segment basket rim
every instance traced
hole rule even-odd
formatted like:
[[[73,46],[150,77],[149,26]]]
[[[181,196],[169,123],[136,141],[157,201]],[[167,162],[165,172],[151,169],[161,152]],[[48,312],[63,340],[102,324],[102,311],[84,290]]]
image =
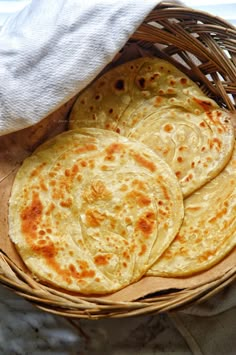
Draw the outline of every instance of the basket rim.
[[[122,302],[101,299],[94,297],[88,299],[86,296],[77,298],[76,303],[74,297],[67,295],[61,301],[61,293],[55,289],[39,284],[40,289],[35,288],[35,284],[30,286],[27,282],[30,276],[24,274],[6,255],[5,260],[12,268],[15,274],[20,273],[20,283],[16,281],[13,277],[7,277],[0,273],[0,280],[2,285],[13,291],[13,292],[29,301],[40,309],[56,315],[73,318],[86,318],[90,319],[113,318],[121,318],[166,312],[181,310],[188,306],[201,303],[219,292],[224,288],[236,280],[236,267],[225,272],[221,277],[211,281],[198,287],[194,286],[187,289],[174,290],[170,293],[157,292],[157,295],[149,295],[139,300],[125,302],[121,301]]]
[[[172,44],[168,44],[168,38],[174,39],[178,45],[181,36],[187,31],[194,30],[198,35],[203,32],[201,39],[204,43],[199,43],[199,50],[203,59],[200,64],[196,65],[188,54],[184,44],[181,55],[183,60],[192,65],[191,75],[198,77],[205,92],[209,92],[214,96],[216,92],[222,99],[222,106],[235,112],[236,85],[233,80],[236,75],[236,49],[230,47],[236,43],[236,28],[225,20],[200,10],[195,10],[183,5],[178,5],[165,1],[159,4],[148,16],[143,23],[131,37],[127,44],[136,43],[143,48],[151,48],[156,55],[172,56],[178,48]],[[50,313],[72,318],[84,318],[95,319],[111,317],[116,318],[147,314],[152,314],[182,309],[186,306],[204,301],[228,285],[236,280],[236,267],[226,272],[219,278],[199,287],[190,288],[183,290],[175,290],[166,294],[148,296],[136,301],[128,302],[117,302],[99,299],[95,297],[89,298],[90,302],[86,297],[79,297],[76,304],[68,294],[62,301],[59,293],[51,288],[40,285],[23,272],[6,254],[3,250],[0,250],[0,283],[31,302],[39,308]],[[167,44],[166,50],[162,51],[158,48],[153,47],[154,42],[145,40],[147,33],[150,29],[150,22],[155,21],[156,17],[160,19],[158,23],[166,25],[161,34],[161,29],[155,29],[155,35],[162,34],[161,41]],[[209,36],[215,31],[220,37],[219,46],[223,40],[224,46],[228,46],[227,50],[230,57],[226,57],[221,47],[217,47],[218,42],[213,41],[214,37]],[[175,25],[177,35],[173,35],[171,26],[165,22],[171,16],[176,16],[178,21],[181,16],[181,21]],[[216,59],[216,63],[210,63],[215,54],[213,52],[214,48],[221,57]],[[196,19],[192,19],[190,15],[197,15],[199,20],[208,22],[200,26]],[[211,75],[212,82],[204,82],[204,76]],[[201,51],[205,44],[207,48],[205,55]],[[223,84],[220,79],[218,73],[223,76]],[[229,98],[229,94],[233,96],[234,101]],[[189,69],[185,67],[186,72],[190,73]]]

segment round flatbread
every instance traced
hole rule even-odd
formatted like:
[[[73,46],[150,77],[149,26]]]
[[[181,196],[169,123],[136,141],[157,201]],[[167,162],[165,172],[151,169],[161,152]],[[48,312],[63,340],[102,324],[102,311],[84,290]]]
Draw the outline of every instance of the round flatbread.
[[[86,294],[101,294],[115,291],[139,279],[171,243],[179,229],[183,218],[183,207],[182,194],[177,179],[168,165],[151,150],[141,143],[129,140],[113,132],[96,129],[85,129],[66,132],[45,143],[30,157],[26,159],[17,174],[12,191],[9,208],[9,233],[26,265],[40,280],[66,289]]]
[[[70,117],[70,128],[87,127],[97,127],[115,131],[123,135],[143,142],[156,152],[160,156],[167,161],[174,171],[180,183],[184,197],[186,197],[217,175],[224,167],[231,157],[234,143],[234,133],[231,121],[227,112],[219,108],[215,102],[204,95],[197,85],[171,64],[161,59],[153,58],[139,58],[139,59],[126,63],[106,73],[85,90],[78,98],[72,110]]]
[[[142,58],[123,65],[118,66],[106,73],[96,80],[86,89],[80,95],[76,101],[71,112],[70,117],[69,128],[74,129],[85,127],[95,127],[105,129],[109,129],[120,133],[120,130],[118,126],[120,119],[132,101],[132,93],[136,76],[138,72],[143,64],[143,59]]]
[[[179,181],[184,197],[186,197],[216,176],[228,162],[232,154],[233,141],[234,137],[233,130],[227,113],[220,110],[214,110],[196,115],[179,107],[164,109],[149,116],[138,125],[130,132],[129,137],[136,139],[144,143],[155,151],[160,156],[168,162],[174,171]]]
[[[236,245],[236,148],[235,146],[233,156],[228,164],[220,174],[210,182],[186,199],[184,203],[185,211],[185,216],[180,230],[175,239],[170,246],[148,272],[147,275],[172,277],[181,276],[187,276],[210,268],[224,258]]]

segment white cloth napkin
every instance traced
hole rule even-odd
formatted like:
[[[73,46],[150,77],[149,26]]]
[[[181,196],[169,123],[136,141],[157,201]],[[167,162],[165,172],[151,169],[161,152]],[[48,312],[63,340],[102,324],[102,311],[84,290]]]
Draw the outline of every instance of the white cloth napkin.
[[[197,355],[221,355],[223,354],[232,355],[236,353],[236,320],[236,284],[234,281],[232,284],[225,288],[219,293],[213,296],[203,303],[186,308],[182,312],[170,313],[170,318],[185,340],[190,349],[192,354]]]
[[[127,41],[132,34],[158,2],[157,0],[57,0],[34,0],[15,16],[10,17],[0,32],[0,135],[21,129],[34,124],[66,102],[89,83],[111,60]]]

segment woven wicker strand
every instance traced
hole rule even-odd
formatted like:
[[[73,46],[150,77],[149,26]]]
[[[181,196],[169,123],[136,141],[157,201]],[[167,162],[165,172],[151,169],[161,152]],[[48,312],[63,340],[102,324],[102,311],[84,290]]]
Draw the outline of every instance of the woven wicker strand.
[[[199,84],[203,91],[219,103],[221,107],[236,111],[236,29],[225,21],[217,17],[179,5],[175,5],[170,2],[164,2],[153,10],[143,23],[132,36],[126,46],[136,43],[140,47],[148,50],[154,55],[168,60]],[[54,314],[72,318],[81,318],[98,319],[111,317],[115,318],[146,314],[154,314],[160,312],[180,309],[190,304],[202,302],[236,279],[236,266],[211,282],[195,287],[161,293],[130,302],[115,302],[94,297],[80,297],[71,295],[59,290],[54,289],[39,283],[19,268],[4,252],[0,250],[0,279],[1,283],[43,310]]]

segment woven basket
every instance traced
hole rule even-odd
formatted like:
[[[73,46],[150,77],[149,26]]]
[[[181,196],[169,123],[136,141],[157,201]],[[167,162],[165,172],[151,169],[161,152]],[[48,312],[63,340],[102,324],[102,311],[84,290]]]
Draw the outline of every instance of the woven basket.
[[[136,31],[125,47],[135,44],[145,50],[151,51],[152,54],[167,60],[172,63],[196,82],[207,95],[217,101],[219,105],[232,111],[236,111],[236,30],[233,26],[221,19],[202,12],[168,2],[164,2],[155,9],[149,15],[143,23]],[[33,303],[41,309],[52,313],[68,317],[96,319],[110,317],[125,317],[144,314],[148,314],[179,309],[187,305],[200,302],[208,298],[236,279],[236,265],[209,282],[197,286],[179,289],[171,289],[144,297],[138,300],[130,302],[121,302],[102,299],[98,297],[80,297],[40,284],[35,280],[12,260],[9,247],[6,241],[6,246],[0,250],[0,279],[1,283]],[[30,134],[36,134],[35,142],[45,139],[45,129],[42,124],[36,127]],[[59,121],[57,113],[57,121],[50,118],[50,128],[46,125],[47,132]],[[64,118],[70,106],[69,103],[59,114]],[[22,160],[34,148],[31,143],[30,150],[26,148],[22,156]],[[7,216],[1,216],[0,224],[5,223]],[[4,137],[0,144],[0,146],[4,145]],[[16,133],[14,140],[18,137]]]

